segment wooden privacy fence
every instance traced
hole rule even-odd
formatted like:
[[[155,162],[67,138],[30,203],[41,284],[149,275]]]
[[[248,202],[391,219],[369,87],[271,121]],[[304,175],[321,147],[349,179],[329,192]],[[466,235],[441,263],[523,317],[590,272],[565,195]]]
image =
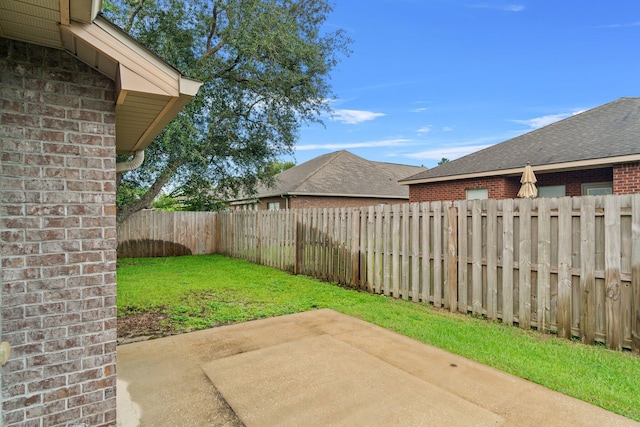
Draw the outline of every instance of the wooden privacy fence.
[[[167,212],[146,210],[134,214],[118,227],[117,232],[118,245],[117,254],[119,258],[156,257],[186,255],[211,254],[216,252],[217,231],[216,224],[216,212]]]
[[[481,316],[545,332],[553,332],[564,338],[579,337],[586,343],[602,342],[612,349],[628,348],[640,353],[640,195],[547,199],[485,200],[384,205],[351,209],[315,209],[269,212],[224,212],[218,213],[215,252],[378,293]]]

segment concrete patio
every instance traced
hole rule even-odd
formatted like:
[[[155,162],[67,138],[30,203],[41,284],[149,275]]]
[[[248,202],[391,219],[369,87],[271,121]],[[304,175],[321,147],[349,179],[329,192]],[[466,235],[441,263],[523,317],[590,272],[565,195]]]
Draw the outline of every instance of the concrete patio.
[[[154,340],[118,346],[118,425],[123,427],[144,426],[343,426],[415,426],[436,425],[459,426],[636,426],[640,424],[597,407],[362,321],[330,310],[325,309],[228,326]]]

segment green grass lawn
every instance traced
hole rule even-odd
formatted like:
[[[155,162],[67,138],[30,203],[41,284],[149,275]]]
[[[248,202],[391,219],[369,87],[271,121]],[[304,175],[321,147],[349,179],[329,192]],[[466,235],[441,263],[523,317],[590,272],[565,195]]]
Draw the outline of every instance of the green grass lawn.
[[[600,346],[589,346],[493,322],[439,310],[429,306],[346,289],[302,276],[296,276],[274,269],[250,264],[244,261],[214,255],[171,258],[124,259],[118,260],[117,293],[118,314],[121,320],[149,313],[159,314],[164,328],[162,334],[179,333],[250,320],[322,308],[330,308],[485,364],[640,421],[640,357],[628,353],[608,351]]]

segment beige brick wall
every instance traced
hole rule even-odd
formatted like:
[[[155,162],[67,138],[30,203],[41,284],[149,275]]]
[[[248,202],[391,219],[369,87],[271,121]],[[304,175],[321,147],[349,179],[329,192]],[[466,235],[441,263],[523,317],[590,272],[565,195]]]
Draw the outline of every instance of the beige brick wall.
[[[115,283],[116,240],[115,221],[115,90],[113,82],[62,51],[0,39],[0,180],[0,212],[1,302],[2,310],[1,339],[12,345],[11,359],[2,368],[2,420],[4,426],[115,425],[116,288]]]

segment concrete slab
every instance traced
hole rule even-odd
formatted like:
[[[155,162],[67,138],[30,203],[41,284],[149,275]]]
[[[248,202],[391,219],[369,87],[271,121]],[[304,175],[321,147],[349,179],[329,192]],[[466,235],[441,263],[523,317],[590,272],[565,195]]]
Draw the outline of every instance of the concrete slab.
[[[205,364],[202,368],[247,427],[332,425],[337,426],[425,426],[436,420],[443,426],[504,426],[504,419],[491,412],[391,365],[328,335],[321,335],[224,358]]]
[[[453,425],[566,426],[640,426],[636,422],[529,382],[331,310],[309,312],[251,322],[155,340],[118,346],[118,379],[128,383],[128,391],[135,406],[134,417],[121,421],[121,426],[221,426],[314,425]]]

